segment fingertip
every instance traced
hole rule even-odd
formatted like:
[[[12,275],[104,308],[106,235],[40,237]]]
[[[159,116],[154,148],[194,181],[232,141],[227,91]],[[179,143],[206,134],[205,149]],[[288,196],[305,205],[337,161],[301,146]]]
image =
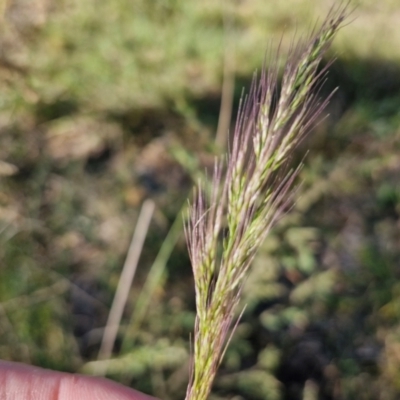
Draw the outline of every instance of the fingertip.
[[[67,378],[69,383],[64,386],[65,390],[69,390],[71,397],[75,400],[83,400],[89,398],[93,398],[97,400],[109,400],[111,395],[111,399],[126,400],[158,400],[153,397],[132,389],[110,380],[102,378],[93,377],[78,375],[69,375]]]

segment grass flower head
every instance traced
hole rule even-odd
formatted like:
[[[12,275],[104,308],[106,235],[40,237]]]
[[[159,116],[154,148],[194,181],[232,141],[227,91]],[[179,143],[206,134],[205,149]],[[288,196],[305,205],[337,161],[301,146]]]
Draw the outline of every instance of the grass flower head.
[[[331,11],[322,25],[305,43],[294,42],[279,84],[277,61],[262,71],[260,77],[255,76],[248,94],[241,102],[233,134],[233,142],[225,163],[221,162],[216,163],[210,190],[203,183],[198,185],[186,228],[186,234],[195,281],[197,316],[194,337],[194,360],[186,400],[205,400],[208,396],[217,370],[221,362],[229,337],[243,283],[258,248],[263,242],[274,224],[290,205],[293,199],[293,184],[300,167],[290,170],[288,164],[293,151],[307,133],[326,105],[329,99],[320,102],[318,98],[318,87],[325,72],[318,69],[320,63],[332,41],[342,24],[346,14],[346,5]]]

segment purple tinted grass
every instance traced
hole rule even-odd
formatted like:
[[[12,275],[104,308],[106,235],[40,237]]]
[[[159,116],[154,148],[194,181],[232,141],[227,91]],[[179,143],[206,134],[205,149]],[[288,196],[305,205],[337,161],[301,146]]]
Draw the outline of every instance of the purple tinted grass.
[[[194,359],[191,370],[191,376],[186,396],[186,400],[205,400],[210,392],[212,383],[232,334],[231,327],[234,320],[238,323],[235,312],[244,282],[257,250],[280,217],[285,214],[294,202],[294,187],[302,165],[290,170],[290,164],[293,152],[319,119],[331,96],[321,101],[320,96],[321,83],[325,78],[329,64],[319,71],[319,64],[345,18],[347,5],[342,5],[333,9],[320,28],[313,31],[305,45],[298,41],[292,41],[288,59],[279,85],[278,52],[267,70],[264,65],[259,77],[254,74],[249,91],[241,100],[226,163],[216,162],[211,187],[199,183],[185,230],[195,281],[197,314],[194,339]],[[222,230],[227,233],[221,236]]]

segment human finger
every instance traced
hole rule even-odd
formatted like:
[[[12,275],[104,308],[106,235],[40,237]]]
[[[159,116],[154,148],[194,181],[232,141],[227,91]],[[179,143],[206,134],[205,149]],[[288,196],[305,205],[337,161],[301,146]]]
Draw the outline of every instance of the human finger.
[[[0,361],[0,400],[86,400],[90,399],[97,400],[156,400],[155,398],[106,379],[53,371],[18,363],[4,361]]]

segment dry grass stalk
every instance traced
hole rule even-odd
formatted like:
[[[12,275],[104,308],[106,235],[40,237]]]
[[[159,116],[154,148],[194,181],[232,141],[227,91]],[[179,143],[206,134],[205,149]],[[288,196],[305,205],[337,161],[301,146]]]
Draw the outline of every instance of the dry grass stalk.
[[[155,207],[155,203],[151,200],[146,200],[143,204],[136,227],[122,271],[110,311],[99,351],[98,360],[106,360],[111,357],[113,348],[119,328],[122,316],[128,297],[136,270],[139,259]],[[107,363],[99,363],[96,370],[96,375],[106,375]]]

